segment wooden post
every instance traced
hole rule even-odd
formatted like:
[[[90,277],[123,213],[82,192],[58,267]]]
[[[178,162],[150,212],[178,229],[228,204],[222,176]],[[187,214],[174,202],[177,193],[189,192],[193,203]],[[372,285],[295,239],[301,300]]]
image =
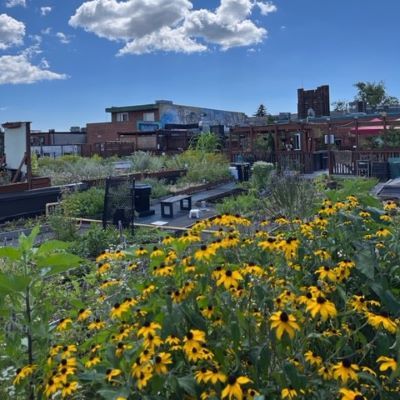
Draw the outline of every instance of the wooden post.
[[[31,143],[30,141],[31,137],[31,133],[30,122],[26,122],[26,154],[25,158],[27,169],[27,176],[28,190],[32,189],[32,172],[31,153]]]

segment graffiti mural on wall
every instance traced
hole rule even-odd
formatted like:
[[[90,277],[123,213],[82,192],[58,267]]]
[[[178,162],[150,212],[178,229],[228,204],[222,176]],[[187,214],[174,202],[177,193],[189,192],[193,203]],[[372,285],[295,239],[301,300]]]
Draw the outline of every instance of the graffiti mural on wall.
[[[185,106],[167,104],[169,105],[160,105],[160,121],[163,127],[167,124],[194,124],[202,122],[207,125],[223,125],[227,127],[230,126],[241,125],[246,122],[246,115],[243,113],[209,109],[205,108]]]

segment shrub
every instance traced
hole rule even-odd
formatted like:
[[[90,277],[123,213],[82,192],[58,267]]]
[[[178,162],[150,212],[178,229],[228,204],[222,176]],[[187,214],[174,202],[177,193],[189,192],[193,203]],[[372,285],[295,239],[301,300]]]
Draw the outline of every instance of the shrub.
[[[63,196],[62,203],[62,207],[65,214],[70,217],[79,217],[93,219],[101,219],[102,217],[104,205],[104,197],[105,191],[94,187],[88,190],[80,192],[65,192]]]
[[[253,164],[253,169],[251,179],[251,183],[254,188],[258,191],[265,190],[269,185],[272,172],[275,170],[274,164],[261,161],[258,161]]]

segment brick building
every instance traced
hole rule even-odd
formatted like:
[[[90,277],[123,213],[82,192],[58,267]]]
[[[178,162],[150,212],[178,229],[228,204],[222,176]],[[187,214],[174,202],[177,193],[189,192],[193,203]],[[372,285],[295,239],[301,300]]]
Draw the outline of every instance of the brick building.
[[[298,119],[304,119],[308,117],[317,117],[330,116],[330,104],[329,85],[323,85],[314,90],[310,90],[298,89]]]
[[[106,112],[111,114],[111,122],[99,123],[91,123],[87,124],[87,143],[92,144],[117,141],[121,140],[135,134],[140,136],[144,139],[146,135],[152,136],[157,131],[175,130],[180,128],[185,129],[189,126],[193,129],[213,130],[216,126],[223,126],[225,130],[230,127],[243,125],[246,124],[247,117],[244,113],[181,105],[174,104],[172,101],[160,100],[150,104],[120,107],[112,107],[106,108]]]

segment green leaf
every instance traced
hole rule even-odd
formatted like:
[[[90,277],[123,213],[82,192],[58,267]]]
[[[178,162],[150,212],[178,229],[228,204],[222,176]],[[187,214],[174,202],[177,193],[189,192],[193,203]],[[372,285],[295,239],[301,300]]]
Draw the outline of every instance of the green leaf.
[[[196,384],[194,379],[192,375],[187,376],[183,377],[177,379],[179,387],[180,387],[187,393],[192,396],[195,396],[196,398]]]
[[[15,275],[7,275],[3,273],[0,273],[0,291],[6,294],[13,292],[24,292],[29,285],[31,281],[31,277],[27,276]]]
[[[42,269],[43,276],[48,276],[60,273],[75,268],[79,266],[82,259],[78,256],[66,253],[61,253],[57,254],[53,254],[46,256],[42,257],[38,257],[37,262],[38,267]]]
[[[27,252],[32,250],[33,247],[37,237],[40,231],[40,226],[35,226],[32,230],[30,234],[27,236],[23,233],[19,238],[19,242],[20,248],[23,252]]]
[[[375,276],[375,255],[370,251],[366,249],[363,250],[359,252],[358,253],[356,259],[357,261],[356,266],[357,264],[357,269],[368,278],[372,280],[374,280]]]
[[[64,250],[68,249],[71,245],[70,243],[62,242],[64,241],[55,240],[51,240],[42,244],[39,248],[36,254],[41,256],[42,255],[50,253],[54,253],[55,251]]]
[[[292,385],[295,389],[299,389],[304,387],[304,380],[299,374],[297,370],[293,364],[287,363],[284,367],[284,371],[287,377]]]
[[[0,258],[7,258],[14,261],[17,261],[21,259],[22,255],[20,250],[16,248],[10,247],[0,247]]]

